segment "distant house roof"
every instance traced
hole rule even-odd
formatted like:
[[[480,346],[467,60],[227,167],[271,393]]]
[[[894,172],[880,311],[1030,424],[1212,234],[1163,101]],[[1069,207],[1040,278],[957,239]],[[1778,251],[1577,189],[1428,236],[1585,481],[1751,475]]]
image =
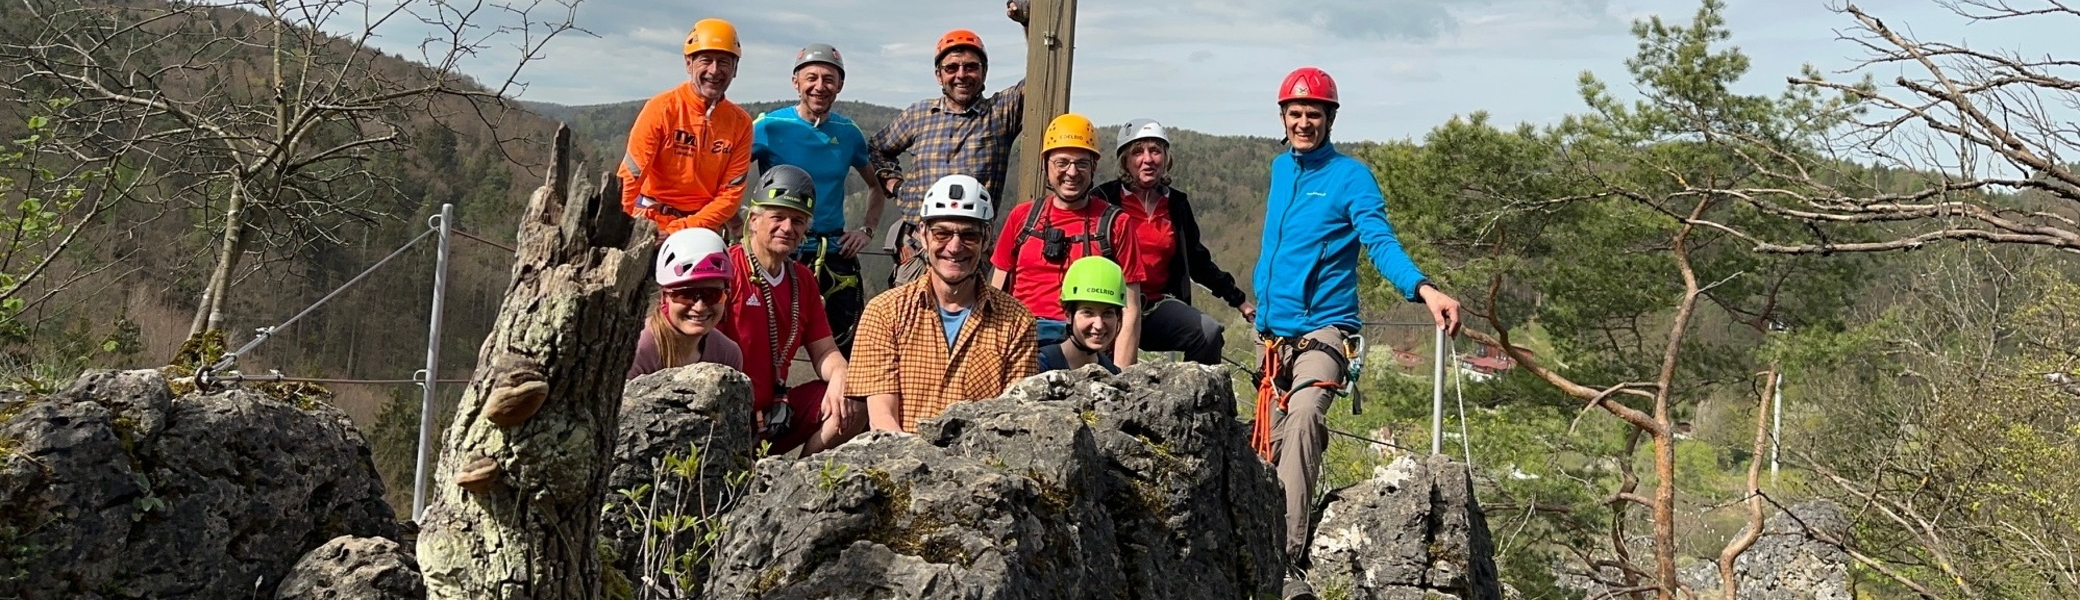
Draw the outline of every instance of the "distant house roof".
[[[1480,356],[1473,356],[1469,357],[1462,357],[1461,361],[1469,367],[1480,373],[1489,374],[1496,374],[1510,369],[1514,366],[1512,361],[1504,357]]]
[[[1426,362],[1423,357],[1411,351],[1398,349],[1394,349],[1393,354],[1394,359],[1398,365],[1404,369],[1414,369],[1420,367]]]

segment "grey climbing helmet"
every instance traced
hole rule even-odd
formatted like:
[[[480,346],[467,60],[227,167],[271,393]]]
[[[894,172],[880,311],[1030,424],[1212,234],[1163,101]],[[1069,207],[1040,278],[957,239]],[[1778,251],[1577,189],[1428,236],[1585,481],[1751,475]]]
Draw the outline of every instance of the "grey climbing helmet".
[[[816,63],[828,64],[837,69],[840,77],[845,76],[845,69],[842,57],[836,48],[828,44],[817,43],[806,46],[799,51],[796,57],[793,69],[798,72],[803,66]]]
[[[766,170],[761,177],[759,188],[749,200],[754,207],[773,207],[793,209],[805,214],[812,214],[815,201],[814,179],[805,171],[793,165],[778,165]]]
[[[1165,127],[1155,120],[1146,118],[1138,118],[1129,121],[1121,128],[1117,138],[1117,145],[1116,152],[1123,153],[1128,146],[1137,141],[1144,139],[1153,139],[1161,141],[1166,148],[1170,141]]]

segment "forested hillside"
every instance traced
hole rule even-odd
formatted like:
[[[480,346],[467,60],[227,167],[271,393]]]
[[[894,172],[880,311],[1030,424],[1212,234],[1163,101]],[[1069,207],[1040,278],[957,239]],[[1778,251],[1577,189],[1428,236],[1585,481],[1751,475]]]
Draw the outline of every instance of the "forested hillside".
[[[1841,567],[1857,597],[2071,598],[2080,587],[2077,459],[2080,364],[2080,176],[2073,167],[2071,56],[2031,63],[1992,45],[1969,52],[1902,34],[1909,27],[1845,5],[1837,18],[1857,49],[1908,71],[1895,86],[1819,73],[1751,73],[1714,0],[1702,1],[1693,17],[1636,22],[1637,55],[1608,57],[1622,75],[1584,73],[1568,117],[1544,124],[1493,123],[1475,106],[1417,139],[1341,145],[1374,168],[1406,246],[1439,285],[1465,303],[1468,334],[1453,347],[1507,365],[1498,373],[1451,370],[1445,448],[1473,465],[1506,582],[1530,598],[1676,595],[1701,573],[1728,572],[1755,540],[1740,531],[1799,501],[1833,501],[1851,515],[1854,536],[1818,540],[1852,558]],[[542,144],[559,119],[572,126],[592,177],[615,164],[640,101],[582,107],[512,104],[504,83],[473,80],[451,69],[458,47],[406,59],[366,49],[365,38],[319,36],[309,13],[265,15],[271,3],[64,2],[0,3],[0,373],[25,390],[46,387],[87,366],[160,366],[209,315],[204,289],[221,290],[220,329],[233,349],[294,316],[301,318],[237,360],[240,371],[306,377],[406,380],[424,361],[434,247],[423,241],[323,306],[303,311],[424,232],[441,203],[456,204],[461,237],[454,244],[439,376],[469,375],[509,274],[516,209],[541,180]],[[1413,328],[1371,327],[1363,415],[1335,406],[1325,478],[1331,489],[1368,477],[1388,456],[1431,443],[1428,317],[1367,270],[1362,289],[1368,321],[1419,321]],[[1273,138],[1202,135],[1172,122],[1178,186],[1192,194],[1217,261],[1246,282],[1254,261]],[[415,443],[417,387],[335,384],[333,397],[368,433],[397,502]],[[1993,20],[2072,18],[2073,11],[1970,2]],[[897,109],[849,102],[839,105],[871,136]],[[1250,335],[1227,309],[1209,307],[1230,325],[1229,357],[1248,363]],[[1734,91],[1756,77],[1783,88],[1755,96]],[[756,113],[788,104],[777,99],[745,105]],[[1399,365],[1386,345],[1419,357]]]
[[[181,140],[184,118],[222,128],[221,139],[259,140],[270,130],[259,117],[271,116],[270,22],[250,7],[217,8],[141,1],[104,4],[0,3],[0,74],[8,101],[0,102],[0,124],[18,155],[3,166],[20,188],[7,190],[10,205],[73,174],[76,182],[116,182],[120,185],[88,185],[71,212],[53,211],[60,219],[90,216],[47,271],[14,297],[25,300],[1,343],[10,372],[83,364],[164,364],[186,337],[220,245],[235,155],[211,155],[202,140]],[[327,66],[366,80],[457,89],[390,102],[379,119],[358,116],[311,125],[309,170],[268,184],[275,195],[252,202],[222,326],[233,348],[295,315],[420,234],[443,202],[457,206],[457,228],[498,242],[511,242],[513,210],[540,181],[539,167],[554,123],[490,98],[459,93],[485,89],[473,81],[449,79],[403,58],[355,47],[351,40],[292,35],[280,46],[313,59],[285,70],[284,81],[314,98],[328,92],[347,100],[378,92],[375,87],[324,89]],[[237,367],[249,373],[276,370],[293,377],[404,379],[423,366],[434,247],[425,241],[239,359]],[[507,279],[510,260],[506,251],[458,238],[449,277],[442,377],[467,374]],[[389,388],[343,385],[340,402],[358,419],[372,419]],[[168,148],[127,142],[118,135],[156,128],[177,144]],[[8,274],[56,244],[54,239],[11,251]],[[96,96],[104,91],[150,99],[155,108],[135,112]],[[102,44],[82,57],[42,52],[30,45],[81,45]],[[106,150],[106,161],[81,165],[70,152]],[[104,35],[96,26],[146,23],[122,34]],[[86,82],[50,76],[68,68],[90,73]],[[106,208],[90,215],[84,208],[94,201]],[[34,125],[34,140],[20,133]]]

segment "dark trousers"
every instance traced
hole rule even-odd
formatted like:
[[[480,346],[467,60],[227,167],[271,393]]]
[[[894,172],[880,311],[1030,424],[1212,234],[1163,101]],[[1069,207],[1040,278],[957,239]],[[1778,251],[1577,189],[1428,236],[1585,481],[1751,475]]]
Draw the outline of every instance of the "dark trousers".
[[[1141,323],[1141,349],[1156,352],[1180,351],[1188,361],[1211,366],[1221,364],[1225,328],[1219,322],[1188,304],[1174,298],[1166,298],[1146,308]]]
[[[856,257],[843,257],[836,237],[830,237],[822,244],[818,237],[813,236],[804,242],[794,256],[795,260],[808,267],[816,274],[818,286],[824,301],[826,315],[832,329],[834,342],[845,356],[850,357],[855,328],[864,309],[865,299],[860,263]]]

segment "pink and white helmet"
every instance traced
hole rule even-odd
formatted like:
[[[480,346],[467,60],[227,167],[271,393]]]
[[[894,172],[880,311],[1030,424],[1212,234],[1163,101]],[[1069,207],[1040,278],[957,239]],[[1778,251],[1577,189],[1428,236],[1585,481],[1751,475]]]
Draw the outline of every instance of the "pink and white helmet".
[[[659,250],[656,272],[656,281],[661,288],[673,288],[705,280],[726,279],[731,276],[726,244],[721,235],[707,228],[695,227],[676,232],[666,239]]]

